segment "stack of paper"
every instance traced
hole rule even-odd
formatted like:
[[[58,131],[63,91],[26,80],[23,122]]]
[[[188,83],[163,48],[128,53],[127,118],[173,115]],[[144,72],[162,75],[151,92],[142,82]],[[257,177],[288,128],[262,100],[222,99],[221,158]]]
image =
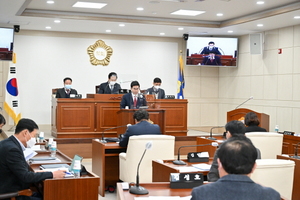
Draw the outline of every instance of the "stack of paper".
[[[203,163],[199,164],[193,164],[192,166],[196,168],[201,170],[202,171],[209,171],[211,167],[211,165]]]

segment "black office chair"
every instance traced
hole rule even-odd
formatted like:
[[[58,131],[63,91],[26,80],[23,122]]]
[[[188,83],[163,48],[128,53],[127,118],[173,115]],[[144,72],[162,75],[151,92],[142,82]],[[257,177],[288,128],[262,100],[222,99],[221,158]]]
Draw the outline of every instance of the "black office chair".
[[[14,197],[21,196],[30,196],[32,195],[32,191],[30,189],[26,189],[24,190],[23,190],[15,192],[10,193],[0,194],[0,199],[6,199],[10,198],[12,200],[16,200],[16,198]]]

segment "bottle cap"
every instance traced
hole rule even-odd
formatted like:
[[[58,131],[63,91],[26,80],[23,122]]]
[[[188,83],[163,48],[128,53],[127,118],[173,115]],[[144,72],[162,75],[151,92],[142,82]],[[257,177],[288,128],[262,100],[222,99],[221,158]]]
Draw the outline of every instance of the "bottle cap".
[[[43,138],[44,136],[44,132],[40,132],[39,135],[40,138]]]
[[[52,144],[53,140],[53,138],[49,138],[49,142],[47,143]]]

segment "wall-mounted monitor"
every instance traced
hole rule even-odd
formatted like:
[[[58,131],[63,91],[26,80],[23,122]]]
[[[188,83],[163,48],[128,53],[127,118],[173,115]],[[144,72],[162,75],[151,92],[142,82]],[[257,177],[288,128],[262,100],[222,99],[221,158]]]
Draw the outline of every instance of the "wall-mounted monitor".
[[[211,67],[237,67],[238,43],[238,38],[228,37],[202,37],[190,36],[187,41],[187,50],[186,65],[208,66]]]
[[[14,29],[12,28],[1,28],[0,26],[0,60],[6,60],[10,61],[12,60],[13,50],[14,32]]]

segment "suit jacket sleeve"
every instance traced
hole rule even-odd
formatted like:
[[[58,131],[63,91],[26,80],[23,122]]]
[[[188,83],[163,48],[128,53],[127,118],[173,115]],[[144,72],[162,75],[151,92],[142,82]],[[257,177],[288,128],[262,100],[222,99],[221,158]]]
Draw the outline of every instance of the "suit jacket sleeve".
[[[165,91],[162,89],[160,89],[160,99],[164,99],[165,97]]]
[[[57,89],[56,96],[54,97],[58,98],[61,98],[59,93]]]
[[[128,107],[127,102],[126,98],[127,100],[127,95],[126,94],[122,96],[122,99],[120,103],[120,109],[124,109],[127,105]]]
[[[125,133],[125,134],[122,135],[124,136],[120,139],[119,146],[123,147],[127,147],[130,135],[131,136],[132,135],[130,129],[132,127],[128,127]]]
[[[74,94],[77,95],[78,94],[77,91],[78,90],[72,89],[71,88],[70,94]]]
[[[213,160],[213,162],[211,166],[210,170],[207,176],[209,182],[213,182],[217,181],[220,177],[219,176],[218,166],[217,159],[218,158],[217,154],[217,150],[216,150]]]
[[[61,88],[57,90],[56,94],[56,98],[64,98],[63,93],[64,93],[64,89],[62,88]]]
[[[105,90],[105,87],[108,85],[105,83],[101,83],[103,84],[100,84],[99,88],[99,92],[97,93],[101,94],[104,94]]]
[[[29,171],[29,167],[24,158],[23,152],[16,148],[12,148],[7,152],[6,161],[10,169],[19,180],[24,183],[33,183],[41,181],[48,178],[53,178],[52,172],[40,172],[36,173],[31,171]]]

